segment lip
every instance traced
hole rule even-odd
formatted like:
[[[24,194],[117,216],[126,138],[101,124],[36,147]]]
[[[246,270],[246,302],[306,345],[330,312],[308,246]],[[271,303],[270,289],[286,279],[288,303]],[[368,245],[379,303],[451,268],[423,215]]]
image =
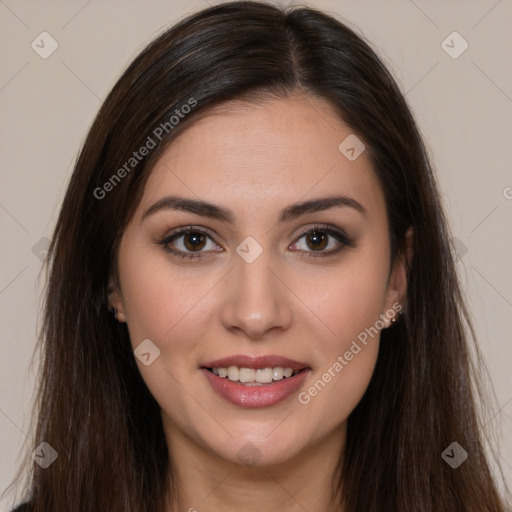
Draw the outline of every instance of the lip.
[[[207,379],[213,389],[218,395],[234,405],[243,408],[261,408],[273,406],[281,402],[290,396],[298,390],[304,382],[311,370],[308,368],[304,369],[294,376],[260,386],[247,386],[238,382],[234,382],[226,378],[216,376],[205,368],[200,369]]]
[[[201,367],[202,372],[215,392],[221,397],[236,406],[243,408],[261,408],[273,406],[283,401],[298,391],[311,371],[307,364],[279,356],[274,355],[254,357],[239,355],[208,362]],[[281,380],[259,386],[247,386],[238,382],[234,382],[226,378],[217,376],[206,368],[227,367],[235,366],[255,369],[269,367],[286,367],[301,371],[295,375]]]
[[[205,363],[201,368],[210,368],[236,366],[246,368],[255,369],[269,367],[286,367],[291,368],[294,370],[301,370],[308,367],[308,364],[280,356],[276,355],[268,355],[252,357],[245,355],[235,355],[232,356]]]

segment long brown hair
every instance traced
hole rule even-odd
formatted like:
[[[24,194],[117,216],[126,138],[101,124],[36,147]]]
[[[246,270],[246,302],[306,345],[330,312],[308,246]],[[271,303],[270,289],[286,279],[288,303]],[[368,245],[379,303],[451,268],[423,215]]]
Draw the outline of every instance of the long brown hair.
[[[382,332],[378,362],[366,393],[349,418],[345,453],[340,458],[340,502],[351,512],[413,511],[430,512],[504,512],[486,457],[474,399],[472,351],[474,335],[456,275],[453,249],[433,170],[413,117],[396,83],[372,48],[347,25],[310,7],[284,9],[258,2],[233,2],[208,8],[180,22],[149,44],[122,75],[100,109],[80,153],[67,190],[48,255],[48,280],[41,343],[42,364],[32,449],[44,440],[58,452],[58,458],[47,470],[32,462],[25,498],[31,512],[163,511],[172,476],[158,405],[146,387],[135,364],[126,325],[116,322],[107,305],[108,277],[115,273],[119,240],[138,203],[152,166],[167,144],[211,106],[233,99],[270,95],[284,97],[294,89],[329,100],[347,125],[363,140],[386,197],[392,260],[403,250],[406,228],[414,226],[414,253],[408,272],[408,289],[403,318],[395,327]],[[470,455],[456,470],[440,456],[454,440]],[[151,138],[157,147],[126,168],[131,156]],[[179,122],[169,129],[169,118],[180,113]],[[154,131],[166,123],[168,128],[157,137]]]

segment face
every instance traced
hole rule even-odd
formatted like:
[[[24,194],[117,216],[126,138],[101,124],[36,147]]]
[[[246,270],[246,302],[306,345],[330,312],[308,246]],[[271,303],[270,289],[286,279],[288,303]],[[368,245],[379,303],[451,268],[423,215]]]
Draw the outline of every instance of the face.
[[[399,260],[392,269],[384,194],[364,150],[354,161],[354,152],[339,144],[353,134],[325,100],[296,93],[285,99],[269,99],[262,103],[225,103],[194,123],[169,146],[152,171],[137,209],[123,235],[118,254],[119,289],[112,297],[120,321],[126,321],[141,375],[160,406],[167,440],[172,445],[181,440],[212,456],[236,463],[277,464],[289,461],[331,439],[343,439],[347,418],[362,397],[370,381],[378,353],[380,329],[388,327],[405,293],[405,265]]]

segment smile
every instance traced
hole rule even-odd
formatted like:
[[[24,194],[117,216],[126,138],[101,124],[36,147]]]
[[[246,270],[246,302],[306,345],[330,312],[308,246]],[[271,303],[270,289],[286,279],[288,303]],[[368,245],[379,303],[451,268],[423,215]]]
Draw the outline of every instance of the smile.
[[[245,356],[235,356],[205,364],[200,368],[215,393],[232,404],[244,408],[257,408],[268,407],[278,404],[299,390],[311,370],[306,364],[277,356],[267,356],[252,358]]]

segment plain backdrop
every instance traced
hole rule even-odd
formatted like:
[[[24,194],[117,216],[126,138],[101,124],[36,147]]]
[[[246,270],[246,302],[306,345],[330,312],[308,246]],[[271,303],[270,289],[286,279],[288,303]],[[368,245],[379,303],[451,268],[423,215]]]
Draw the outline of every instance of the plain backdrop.
[[[44,255],[76,156],[98,107],[126,66],[152,38],[187,14],[208,6],[207,1],[54,1],[0,0],[1,74],[0,78],[1,154],[0,224],[2,247],[0,265],[1,342],[0,365],[1,384],[0,407],[0,493],[11,481],[18,466],[20,449],[26,437],[37,366],[29,366],[35,344],[42,287],[37,281]],[[512,253],[512,144],[512,4],[511,0],[433,1],[420,0],[344,1],[317,0],[304,3],[324,10],[347,22],[369,41],[395,75],[415,115],[435,163],[459,256],[457,263],[473,316],[480,345],[497,397],[486,426],[497,432],[497,446],[509,485],[512,478],[512,387],[511,383]],[[0,511],[9,510],[10,502],[7,497],[0,503]],[[58,48],[48,57],[52,45]]]

